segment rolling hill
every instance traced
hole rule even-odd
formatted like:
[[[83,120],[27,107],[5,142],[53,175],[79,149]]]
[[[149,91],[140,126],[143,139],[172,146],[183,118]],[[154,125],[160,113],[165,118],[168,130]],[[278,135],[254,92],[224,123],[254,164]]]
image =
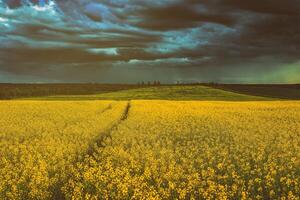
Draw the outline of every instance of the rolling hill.
[[[132,89],[106,93],[87,95],[63,95],[32,98],[28,99],[43,100],[158,100],[186,100],[219,101],[254,101],[273,100],[277,99],[256,96],[241,94],[229,91],[225,91],[223,90],[210,87],[197,85],[193,86],[189,85],[185,86],[182,85],[178,86],[165,86],[144,88]]]

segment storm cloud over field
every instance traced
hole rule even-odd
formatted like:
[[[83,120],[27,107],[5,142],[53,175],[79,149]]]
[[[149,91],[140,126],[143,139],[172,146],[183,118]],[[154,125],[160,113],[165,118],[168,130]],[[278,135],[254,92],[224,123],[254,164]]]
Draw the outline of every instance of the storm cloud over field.
[[[211,81],[240,83],[295,83],[300,81],[300,0],[162,0],[158,1],[146,0],[0,0],[0,82],[127,82],[125,83],[152,80],[160,80],[164,82],[173,82],[178,81],[193,82],[197,81],[206,82]]]

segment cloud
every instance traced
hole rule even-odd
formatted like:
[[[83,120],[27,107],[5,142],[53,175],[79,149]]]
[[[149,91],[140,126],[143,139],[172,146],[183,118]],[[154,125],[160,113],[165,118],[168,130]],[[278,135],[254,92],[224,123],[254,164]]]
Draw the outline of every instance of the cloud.
[[[238,9],[250,11],[263,14],[280,15],[299,16],[300,14],[299,12],[300,8],[300,2],[297,0],[287,0],[283,1],[279,0],[263,0],[259,1],[255,0],[252,1],[248,0],[244,1],[236,0],[219,0],[219,1],[222,5],[227,6],[231,9]]]
[[[211,79],[221,81],[250,81],[257,82],[265,80],[265,73],[272,74],[273,79],[277,74],[284,74],[284,78],[279,79],[286,83],[289,76],[294,83],[300,80],[291,74],[299,69],[299,65],[293,64],[300,61],[299,53],[300,47],[300,2],[296,0],[263,0],[259,1],[247,0],[243,1],[233,0],[164,0],[160,1],[144,0],[25,0],[0,0],[0,73],[3,81],[3,74],[11,74],[7,77],[18,77],[22,80],[71,81],[98,81],[111,81],[136,82],[137,80],[158,77],[165,81],[184,80],[207,80]]]
[[[90,3],[86,5],[84,9],[84,13],[90,18],[95,21],[112,20],[116,20],[116,17],[111,13],[110,9],[102,4],[98,3]]]
[[[152,30],[160,30],[162,31],[179,29],[196,27],[201,25],[204,23],[212,23],[221,24],[227,26],[234,26],[235,22],[234,18],[229,13],[223,14],[219,14],[217,10],[212,10],[208,8],[205,4],[200,4],[190,3],[183,1],[179,1],[179,2],[167,4],[162,6],[144,7],[137,12],[137,16],[143,20],[137,22],[135,25],[144,28]]]

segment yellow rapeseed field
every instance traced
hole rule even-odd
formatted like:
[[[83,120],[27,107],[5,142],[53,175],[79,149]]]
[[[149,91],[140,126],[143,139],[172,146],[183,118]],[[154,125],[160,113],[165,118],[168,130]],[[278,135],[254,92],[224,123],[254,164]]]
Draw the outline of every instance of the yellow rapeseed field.
[[[69,166],[82,156],[85,156],[85,153],[91,143],[99,134],[112,126],[120,118],[126,104],[106,101],[100,102],[46,102],[24,101],[2,101],[0,104],[0,199],[61,199],[61,194],[60,190],[62,184],[66,178],[66,173]]]
[[[90,102],[12,102],[0,102],[0,199],[171,199],[299,199],[300,195],[300,102],[239,102],[153,101],[105,102],[98,101]]]

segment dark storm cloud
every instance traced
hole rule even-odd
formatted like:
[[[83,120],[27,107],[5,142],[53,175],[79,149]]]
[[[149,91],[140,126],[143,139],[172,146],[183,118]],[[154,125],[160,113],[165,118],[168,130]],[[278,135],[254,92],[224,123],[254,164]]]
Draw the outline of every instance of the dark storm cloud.
[[[21,82],[23,77],[37,77],[36,80],[75,81],[102,81],[110,78],[111,82],[132,82],[157,76],[162,72],[166,76],[158,76],[166,81],[189,80],[248,81],[254,81],[270,80],[265,76],[271,73],[272,81],[288,81],[290,76],[295,80],[300,81],[300,77],[295,79],[291,73],[300,72],[300,25],[300,0],[294,0],[178,0],[145,1],[133,0],[23,0],[0,0],[0,73],[7,74],[11,77],[19,76]],[[131,74],[137,73],[136,77]]]
[[[228,6],[229,8],[238,9],[251,11],[264,14],[281,15],[300,15],[299,11],[300,7],[300,4],[299,0],[283,0],[285,1],[277,0],[260,0],[262,1],[256,0],[250,1],[230,0],[219,0],[220,3],[225,6]]]
[[[194,27],[199,26],[203,23],[212,23],[221,24],[226,26],[230,26],[234,25],[235,21],[233,17],[228,13],[222,14],[218,13],[218,9],[212,10],[204,3],[200,4],[193,3],[190,1],[178,1],[180,2],[170,3],[162,6],[144,7],[138,11],[137,16],[143,19],[142,21],[137,23],[136,25],[146,29],[155,30],[165,30],[180,29]]]

